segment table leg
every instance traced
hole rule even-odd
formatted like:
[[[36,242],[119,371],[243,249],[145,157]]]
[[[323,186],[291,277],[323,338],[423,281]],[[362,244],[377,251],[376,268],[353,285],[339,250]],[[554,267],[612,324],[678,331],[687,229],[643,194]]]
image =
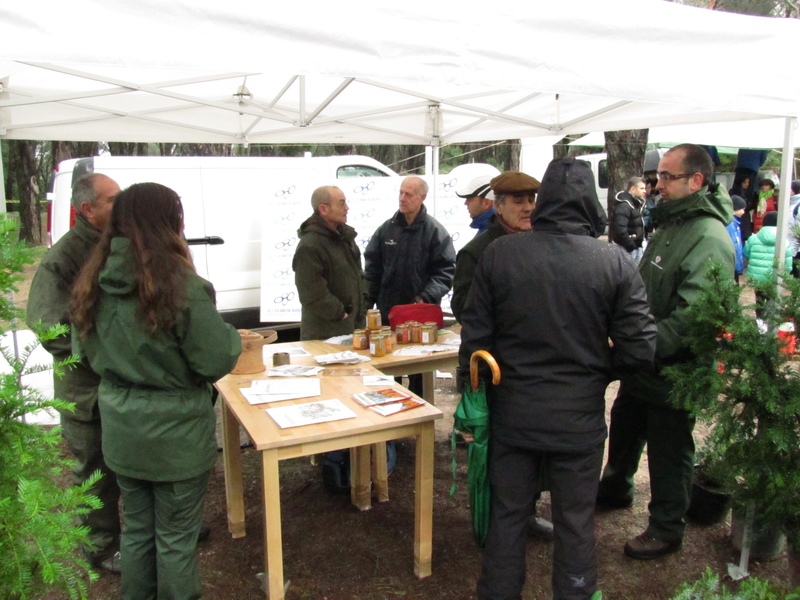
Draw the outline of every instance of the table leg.
[[[240,538],[246,536],[245,525],[245,516],[243,498],[242,469],[242,460],[239,439],[240,429],[239,424],[224,398],[221,405],[223,457],[228,521],[228,528],[233,538]]]
[[[422,395],[423,399],[432,405],[435,405],[435,371],[427,371],[422,373],[423,392]]]
[[[350,456],[351,502],[360,510],[367,510],[371,509],[371,489],[370,466],[370,445],[350,448]]]
[[[388,476],[386,442],[380,442],[372,445],[372,458],[374,470],[374,474],[373,478],[375,482],[375,486],[379,502],[384,502],[389,500]]]
[[[433,487],[434,443],[434,423],[430,421],[420,424],[416,440],[415,481],[416,494],[415,499],[414,558],[414,570],[418,578],[423,578],[431,575],[432,545]]]
[[[284,589],[282,545],[281,515],[280,504],[279,463],[277,450],[267,450],[262,452],[262,476],[265,524],[265,574],[267,585],[267,600],[284,600]]]

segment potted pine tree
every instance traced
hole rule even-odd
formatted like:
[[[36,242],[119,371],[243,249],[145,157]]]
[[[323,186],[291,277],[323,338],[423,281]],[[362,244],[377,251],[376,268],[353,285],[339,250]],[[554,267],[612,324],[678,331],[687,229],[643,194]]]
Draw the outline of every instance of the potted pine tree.
[[[717,265],[710,270],[708,283],[698,299],[686,311],[689,344],[696,358],[693,362],[669,367],[666,374],[674,381],[673,403],[694,413],[709,425],[710,432],[702,448],[712,478],[724,485],[740,506],[752,505],[765,525],[778,524],[787,533],[792,589],[800,584],[800,396],[800,372],[791,334],[781,333],[785,323],[800,323],[800,281],[781,277],[782,291],[773,283],[757,284],[757,290],[771,299],[763,308],[761,321],[755,320],[754,306],[741,303],[741,289],[722,266]]]
[[[66,591],[71,599],[86,598],[88,581],[97,578],[77,548],[87,537],[88,529],[74,525],[74,515],[99,507],[99,500],[85,492],[97,479],[88,481],[80,488],[69,486],[62,490],[56,478],[68,469],[70,462],[60,456],[58,428],[45,428],[30,421],[30,414],[45,408],[67,409],[72,405],[56,400],[45,399],[21,382],[24,375],[47,368],[27,364],[35,344],[21,349],[20,353],[2,349],[0,353],[11,369],[0,375],[0,598],[14,600],[38,599],[46,588],[55,587]],[[15,226],[10,222],[0,219],[0,321],[10,323],[20,316],[9,297],[21,277],[23,265],[33,262],[33,251],[16,240]],[[40,333],[43,340],[67,333],[63,325]],[[53,365],[57,372],[66,367],[71,361]]]

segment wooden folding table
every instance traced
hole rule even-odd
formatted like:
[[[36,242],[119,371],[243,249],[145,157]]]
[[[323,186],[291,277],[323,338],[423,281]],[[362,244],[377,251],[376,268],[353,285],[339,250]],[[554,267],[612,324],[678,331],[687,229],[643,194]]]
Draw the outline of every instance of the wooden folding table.
[[[246,430],[256,449],[261,452],[265,525],[265,571],[267,575],[267,597],[271,600],[283,600],[284,591],[279,476],[278,464],[280,460],[347,448],[351,448],[351,478],[352,500],[362,511],[370,507],[370,446],[399,438],[412,437],[416,438],[414,547],[415,573],[420,579],[431,574],[434,434],[434,420],[442,417],[442,412],[429,404],[390,416],[384,417],[362,407],[351,399],[352,394],[367,391],[360,377],[320,377],[322,396],[269,404],[250,405],[239,390],[250,385],[250,381],[267,375],[263,373],[255,375],[228,375],[216,384],[221,396],[224,463],[229,531],[236,538],[245,536],[245,517],[242,487],[242,467],[239,440],[240,425]],[[291,428],[281,429],[265,411],[267,407],[301,404],[335,397],[356,413],[356,418]],[[376,461],[383,461],[376,470],[385,472],[385,452],[376,452]]]

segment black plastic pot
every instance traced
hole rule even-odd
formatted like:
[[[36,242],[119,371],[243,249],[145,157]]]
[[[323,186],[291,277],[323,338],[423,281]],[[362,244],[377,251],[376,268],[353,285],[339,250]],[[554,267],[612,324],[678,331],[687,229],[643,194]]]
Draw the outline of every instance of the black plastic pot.
[[[713,525],[722,522],[730,509],[731,503],[731,496],[721,491],[720,486],[704,476],[701,465],[697,465],[695,468],[690,505],[687,511],[686,515],[692,522],[703,525]]]

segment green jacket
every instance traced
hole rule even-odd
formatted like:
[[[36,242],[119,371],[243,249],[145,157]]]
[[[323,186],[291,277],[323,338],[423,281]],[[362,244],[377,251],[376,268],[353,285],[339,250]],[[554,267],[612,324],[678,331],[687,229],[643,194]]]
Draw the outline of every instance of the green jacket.
[[[336,231],[331,230],[316,212],[302,224],[298,231],[299,242],[293,260],[292,266],[295,273],[295,282],[302,307],[301,318],[301,340],[325,339],[334,336],[352,333],[355,328],[364,327],[366,314],[366,288],[363,276],[360,251],[355,241],[356,231],[345,223]],[[349,316],[344,319],[345,312]]]
[[[240,336],[232,326],[223,322],[214,305],[214,291],[211,284],[187,269],[186,276],[186,305],[173,331],[153,334],[146,330],[137,314],[138,306],[133,258],[127,238],[114,238],[110,254],[99,276],[100,292],[94,329],[81,341],[73,330],[73,346],[100,377],[99,404],[103,427],[102,435],[103,453],[107,464],[114,471],[125,476],[152,481],[176,481],[195,477],[210,469],[217,457],[217,449],[211,384],[232,370],[241,351]]]
[[[746,274],[749,281],[767,281],[773,278],[777,232],[777,226],[765,226],[748,238],[744,250],[744,257],[748,259]],[[787,271],[791,270],[793,257],[791,247],[787,244],[785,259],[785,267]]]
[[[735,261],[733,244],[726,228],[732,217],[732,203],[726,191],[717,184],[712,184],[684,198],[666,201],[651,210],[651,216],[657,227],[650,240],[640,264],[640,272],[645,285],[652,314],[655,318],[658,330],[655,365],[655,371],[639,371],[623,379],[626,389],[639,398],[666,405],[672,384],[659,372],[661,368],[690,358],[689,350],[684,341],[687,321],[686,310],[697,297],[707,281],[707,272],[714,262],[726,264],[733,279]]]
[[[83,215],[77,215],[74,227],[53,245],[41,262],[32,281],[28,300],[26,321],[30,327],[40,320],[46,329],[57,324],[69,324],[69,304],[72,287],[81,270],[100,238],[100,232],[91,226]],[[86,366],[79,364],[65,371],[63,377],[54,377],[54,397],[75,404],[75,413],[68,415],[78,420],[88,422],[99,418],[97,407],[97,394],[100,378]],[[64,360],[73,354],[70,336],[66,335],[44,343],[45,349],[52,354],[55,361]]]
[[[479,234],[464,246],[457,254],[452,296],[451,303],[451,309],[457,321],[461,323],[461,316],[463,312],[479,260],[486,248],[495,240],[507,233],[497,220],[496,214],[491,216],[487,229]]]

